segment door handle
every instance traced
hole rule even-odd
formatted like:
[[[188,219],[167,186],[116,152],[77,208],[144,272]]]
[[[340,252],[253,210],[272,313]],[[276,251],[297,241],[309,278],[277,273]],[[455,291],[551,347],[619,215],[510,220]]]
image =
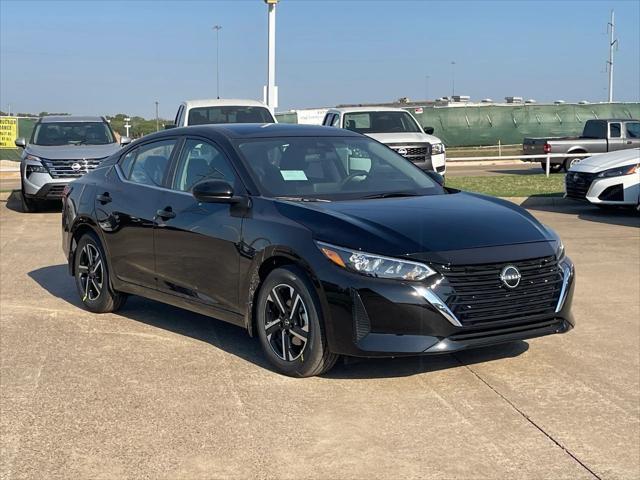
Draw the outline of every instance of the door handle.
[[[632,144],[632,142],[633,141],[629,140],[625,143],[630,144]]]
[[[173,211],[171,207],[166,207],[165,209],[161,209],[157,210],[156,215],[158,217],[164,219],[171,219],[176,217],[176,213],[174,212]]]
[[[96,200],[103,204],[103,205],[111,202],[113,200],[112,199],[107,191],[103,194],[99,194],[96,196]]]

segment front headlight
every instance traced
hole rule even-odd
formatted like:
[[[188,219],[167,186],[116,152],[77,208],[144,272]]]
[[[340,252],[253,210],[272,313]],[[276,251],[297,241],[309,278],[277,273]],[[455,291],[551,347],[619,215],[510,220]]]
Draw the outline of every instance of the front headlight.
[[[638,172],[639,168],[638,164],[634,165],[621,167],[618,167],[606,170],[597,174],[597,177],[600,178],[614,177],[634,174],[634,173]]]
[[[33,173],[49,173],[45,166],[41,163],[41,159],[36,156],[28,154],[25,159],[33,162],[37,162],[37,165],[31,164],[26,164],[26,175],[28,176]]]
[[[426,265],[416,262],[396,259],[349,249],[338,247],[321,242],[316,242],[322,253],[334,264],[353,272],[372,277],[389,279],[393,279],[415,281],[419,281],[437,273],[432,269]]]
[[[434,155],[441,154],[445,152],[445,147],[443,143],[435,143],[437,144],[432,144],[431,151],[432,149],[432,155]]]

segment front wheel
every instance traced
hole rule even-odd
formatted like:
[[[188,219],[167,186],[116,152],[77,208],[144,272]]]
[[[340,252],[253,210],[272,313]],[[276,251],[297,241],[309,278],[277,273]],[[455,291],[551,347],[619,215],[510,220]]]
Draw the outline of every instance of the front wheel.
[[[567,172],[571,169],[570,168],[578,164],[584,158],[578,157],[572,157],[574,158],[569,158],[564,160],[563,167],[566,173]]]
[[[281,373],[296,377],[308,377],[322,374],[334,366],[338,356],[329,351],[325,334],[319,301],[310,281],[302,270],[293,265],[273,270],[266,278],[259,292],[256,307],[256,323],[259,340],[267,358]]]
[[[111,290],[109,272],[104,252],[100,242],[95,234],[87,233],[80,238],[76,249],[74,261],[74,272],[77,290],[84,305],[88,310],[97,313],[104,313],[117,311],[124,303],[127,295]]]
[[[38,211],[39,207],[37,200],[27,197],[25,193],[25,188],[23,183],[21,183],[21,205],[23,213],[33,213]]]

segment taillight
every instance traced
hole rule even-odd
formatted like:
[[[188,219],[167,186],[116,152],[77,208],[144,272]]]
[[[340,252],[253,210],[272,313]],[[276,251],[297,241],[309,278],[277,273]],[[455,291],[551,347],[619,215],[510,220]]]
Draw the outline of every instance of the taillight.
[[[547,143],[545,143],[543,147],[543,151],[546,155],[547,154],[551,152],[551,145]]]

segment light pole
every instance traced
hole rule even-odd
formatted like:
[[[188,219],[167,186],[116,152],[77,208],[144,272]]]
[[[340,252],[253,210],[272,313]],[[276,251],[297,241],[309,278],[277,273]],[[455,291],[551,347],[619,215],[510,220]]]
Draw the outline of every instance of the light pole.
[[[276,6],[279,0],[264,0],[268,7],[268,59],[267,80],[267,84],[265,88],[264,96],[265,102],[272,111],[278,106],[278,96],[277,87],[275,84],[275,34]]]
[[[216,32],[216,86],[217,98],[220,99],[220,95],[219,74],[219,32],[223,27],[220,25],[215,25],[211,28]]]
[[[159,102],[157,101],[155,101],[155,109],[156,127],[156,131],[159,131],[159,117],[158,108]]]
[[[430,75],[426,75],[425,78],[425,100],[428,101],[429,97],[429,83]]]
[[[455,96],[455,67],[456,63],[455,61],[451,61],[452,69],[452,97]]]
[[[609,58],[607,62],[609,75],[608,80],[608,102],[611,103],[613,102],[613,78],[614,56],[614,48],[617,48],[618,41],[614,38],[615,34],[615,21],[614,12],[615,11],[611,10],[611,19],[608,24],[609,36]]]

